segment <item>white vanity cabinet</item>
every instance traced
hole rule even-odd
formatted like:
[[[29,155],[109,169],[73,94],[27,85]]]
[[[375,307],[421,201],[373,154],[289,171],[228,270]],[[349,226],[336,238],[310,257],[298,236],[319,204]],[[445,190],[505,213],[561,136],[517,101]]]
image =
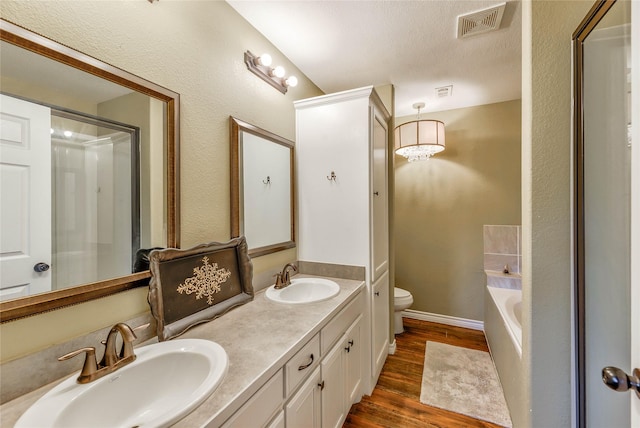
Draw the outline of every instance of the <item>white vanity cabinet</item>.
[[[319,333],[322,344],[322,355],[319,368],[314,371],[285,406],[286,428],[329,427],[341,427],[352,404],[361,400],[362,392],[362,375],[361,368],[362,354],[361,325],[364,294],[361,293],[332,319]]]
[[[388,123],[390,116],[372,86],[294,102],[296,113],[296,154],[298,217],[299,232],[297,242],[299,260],[303,261],[365,267],[367,300],[362,321],[362,363],[364,392],[371,394],[388,352],[389,307],[388,174]],[[387,310],[373,310],[374,305],[386,297]],[[374,298],[373,284],[375,283],[381,298]],[[382,342],[386,350],[381,357]]]
[[[360,291],[336,314],[332,317],[309,339],[297,349],[269,380],[262,385],[221,427],[226,428],[245,428],[249,427],[276,428],[315,428],[341,426],[352,404],[359,401],[362,396],[362,355],[363,345],[361,321],[366,298],[364,292]]]
[[[360,329],[362,316],[359,316],[353,323],[328,355],[324,357],[321,364],[322,386],[322,428],[329,428],[341,427],[344,422],[352,404],[360,400],[361,396],[361,352]]]
[[[245,428],[249,426],[260,428],[273,428],[284,425],[280,423],[282,419],[282,410],[284,399],[283,387],[284,381],[283,369],[281,369],[268,381],[228,420],[222,426],[222,428]]]
[[[321,428],[321,381],[320,368],[316,368],[298,391],[289,401],[286,405],[285,412],[286,428]]]

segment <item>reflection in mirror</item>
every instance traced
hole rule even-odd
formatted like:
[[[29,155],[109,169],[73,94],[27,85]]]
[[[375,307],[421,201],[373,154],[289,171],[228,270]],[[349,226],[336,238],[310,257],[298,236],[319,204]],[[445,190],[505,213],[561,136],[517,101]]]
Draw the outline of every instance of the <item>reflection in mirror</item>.
[[[0,19],[0,88],[1,92],[0,169],[2,184],[0,199],[2,205],[0,259],[0,314],[2,322],[103,296],[148,283],[149,271],[136,271],[136,253],[142,248],[178,246],[177,152],[178,148],[178,94]]]
[[[294,225],[293,180],[293,142],[235,118],[231,117],[231,237],[245,236],[249,247],[249,255],[254,257],[295,247]]]

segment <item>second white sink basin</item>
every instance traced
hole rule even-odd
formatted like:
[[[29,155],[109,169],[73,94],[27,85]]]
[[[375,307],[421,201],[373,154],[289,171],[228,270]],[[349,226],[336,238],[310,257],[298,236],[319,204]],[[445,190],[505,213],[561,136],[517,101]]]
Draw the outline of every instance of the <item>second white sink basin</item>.
[[[275,289],[275,285],[270,287],[265,292],[267,298],[280,303],[295,304],[313,303],[329,299],[333,297],[339,293],[340,289],[339,285],[334,281],[322,278],[297,278],[291,280],[291,285],[281,289]]]
[[[136,360],[118,370],[87,384],[77,384],[75,375],[54,387],[29,408],[16,423],[15,427],[127,427],[166,427],[178,421],[200,404],[219,386],[227,372],[228,358],[223,348],[215,342],[197,339],[177,339],[146,346],[135,349]]]

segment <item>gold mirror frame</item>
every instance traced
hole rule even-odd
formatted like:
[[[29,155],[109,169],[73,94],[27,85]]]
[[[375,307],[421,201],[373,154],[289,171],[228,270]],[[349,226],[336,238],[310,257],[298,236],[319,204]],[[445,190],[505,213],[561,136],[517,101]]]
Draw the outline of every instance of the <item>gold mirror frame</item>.
[[[166,127],[167,139],[166,162],[167,216],[166,220],[167,236],[167,247],[179,248],[179,94],[82,53],[2,19],[0,19],[0,40],[22,48],[138,92],[166,103]],[[0,322],[5,322],[84,302],[141,286],[147,286],[151,275],[149,270],[129,275],[7,301],[0,303]]]
[[[231,148],[230,152],[231,174],[230,180],[231,184],[231,238],[239,237],[241,233],[241,218],[242,212],[240,196],[242,187],[241,180],[241,152],[240,148],[241,140],[240,132],[245,132],[262,138],[266,140],[290,149],[290,187],[289,191],[290,195],[290,239],[286,241],[275,243],[265,246],[254,248],[250,248],[248,252],[249,256],[256,257],[296,247],[295,239],[294,190],[294,143],[291,141],[265,130],[231,116],[230,119],[230,138]]]

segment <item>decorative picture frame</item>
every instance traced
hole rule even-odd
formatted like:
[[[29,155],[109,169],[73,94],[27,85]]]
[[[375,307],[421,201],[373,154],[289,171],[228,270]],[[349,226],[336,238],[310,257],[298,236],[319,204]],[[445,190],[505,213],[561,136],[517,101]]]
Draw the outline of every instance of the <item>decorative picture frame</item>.
[[[199,245],[189,249],[164,249],[152,251],[149,255],[151,276],[148,298],[152,313],[157,323],[157,336],[160,341],[168,340],[177,337],[195,325],[211,321],[236,307],[253,300],[254,294],[252,282],[253,269],[245,237],[239,237],[224,243],[215,242]]]

